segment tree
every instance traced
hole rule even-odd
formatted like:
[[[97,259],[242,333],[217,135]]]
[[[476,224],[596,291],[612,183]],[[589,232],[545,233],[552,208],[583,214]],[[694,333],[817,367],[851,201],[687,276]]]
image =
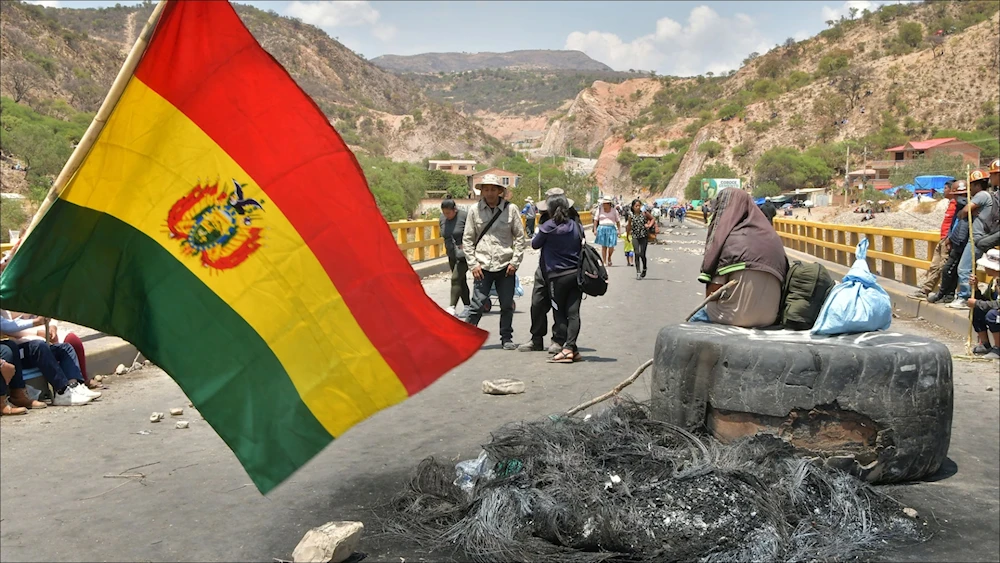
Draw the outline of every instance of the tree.
[[[849,8],[850,20],[854,20],[859,10],[857,7],[851,7]]]
[[[752,195],[755,199],[765,197],[775,197],[780,196],[782,192],[780,187],[776,183],[768,181],[757,185],[753,190]]]
[[[923,39],[923,26],[917,22],[904,22],[899,26],[898,33],[898,38],[900,42],[912,48],[915,48],[919,46]]]
[[[870,82],[872,74],[871,69],[866,66],[859,66],[855,65],[842,70],[838,72],[834,79],[836,90],[848,100],[849,106],[852,110],[855,105],[862,97]]]
[[[846,109],[844,101],[842,97],[829,93],[827,93],[814,99],[813,106],[813,114],[817,117],[823,120],[823,124],[825,125],[831,122],[839,122],[844,116]]]
[[[3,74],[10,90],[14,95],[14,101],[19,102],[27,96],[35,87],[39,85],[42,79],[42,73],[37,66],[25,62],[19,61],[5,67]]]
[[[932,48],[932,53],[935,58],[944,54],[945,37],[938,35],[934,35],[929,38]]]
[[[790,190],[805,187],[816,187],[824,185],[828,182],[833,172],[821,159],[800,153],[796,149],[788,147],[776,147],[762,154],[755,167],[755,180],[758,185],[768,182],[773,182],[783,190]]]
[[[637,155],[629,148],[625,146],[619,153],[616,159],[617,162],[623,166],[631,166],[637,163],[639,159]]]

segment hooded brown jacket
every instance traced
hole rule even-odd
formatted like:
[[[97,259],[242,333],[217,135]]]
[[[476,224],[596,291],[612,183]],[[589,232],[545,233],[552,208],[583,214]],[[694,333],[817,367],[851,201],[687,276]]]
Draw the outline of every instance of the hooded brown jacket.
[[[712,203],[713,214],[708,229],[705,252],[699,280],[707,284],[716,276],[723,276],[745,269],[762,271],[772,274],[783,284],[788,265],[782,242],[767,218],[753,202],[749,194],[739,189],[728,188],[720,191]]]

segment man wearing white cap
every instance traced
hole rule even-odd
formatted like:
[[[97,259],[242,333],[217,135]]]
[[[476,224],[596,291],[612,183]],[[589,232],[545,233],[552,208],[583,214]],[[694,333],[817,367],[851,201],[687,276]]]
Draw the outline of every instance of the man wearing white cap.
[[[973,353],[991,359],[1000,359],[1000,319],[998,319],[998,307],[1000,307],[1000,296],[997,277],[1000,276],[1000,249],[992,248],[977,262],[977,267],[993,278],[985,293],[980,293],[977,288],[976,277],[972,278],[972,284],[977,296],[968,299],[967,304],[973,311],[972,319],[973,327],[979,338],[979,344],[973,349]],[[991,345],[989,334],[992,334],[993,344]]]
[[[476,282],[474,288],[470,313],[466,322],[477,326],[483,314],[483,306],[489,298],[491,288],[495,285],[500,306],[500,333],[503,350],[516,350],[517,346],[513,341],[513,331],[514,295],[517,270],[522,260],[526,239],[518,208],[504,198],[506,189],[495,174],[485,174],[473,188],[482,195],[482,199],[469,210],[462,242],[469,268]]]

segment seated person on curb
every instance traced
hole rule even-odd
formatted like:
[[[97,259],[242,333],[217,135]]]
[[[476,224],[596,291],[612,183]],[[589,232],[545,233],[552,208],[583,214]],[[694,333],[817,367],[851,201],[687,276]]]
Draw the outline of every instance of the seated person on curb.
[[[984,257],[976,264],[993,278],[985,293],[979,292],[976,277],[972,277],[972,286],[976,293],[976,297],[969,298],[967,303],[973,312],[972,322],[979,339],[979,344],[973,349],[973,353],[991,359],[1000,359],[1000,319],[998,319],[998,308],[1000,304],[1000,282],[997,278],[1000,274],[1000,249],[993,248],[987,251]],[[989,333],[992,334],[993,344],[990,343]]]
[[[788,265],[783,245],[778,235],[765,216],[744,190],[728,188],[719,191],[712,203],[713,214],[708,229],[705,252],[699,280],[707,284],[706,295],[710,294],[731,280],[738,280],[737,285],[701,310],[693,319],[749,328],[772,326],[778,319],[782,288]]]
[[[74,367],[66,367],[67,373],[80,374],[79,381],[83,382],[89,390],[100,386],[95,382],[91,382],[87,374],[83,344],[79,337],[72,333],[68,333],[59,344],[59,332],[51,320],[33,315],[13,314],[0,308],[0,318],[2,325],[0,332],[21,342],[38,339],[51,341],[54,352],[62,362],[64,358],[71,358],[74,363]],[[5,270],[13,249],[5,254],[0,262],[0,274]],[[49,334],[46,335],[44,326],[49,323]],[[92,392],[93,398],[99,397],[100,393]]]
[[[0,344],[0,392],[0,407],[2,407],[2,416],[11,415],[26,414],[28,408],[35,409],[44,408],[48,406],[43,402],[32,400],[28,395],[22,373],[17,343],[10,340],[2,340]]]
[[[24,339],[18,342],[18,355],[22,368],[37,368],[56,393],[52,403],[57,406],[75,406],[85,404],[101,396],[99,392],[89,390],[83,383],[83,377],[78,365],[75,352],[70,344],[49,344],[40,339]],[[30,322],[39,322],[35,319],[28,320],[24,319],[19,323],[0,314],[0,332],[5,334],[16,333],[29,327]]]
[[[52,345],[71,346],[75,354],[76,360],[84,382],[89,389],[96,389],[102,386],[91,380],[86,369],[86,358],[83,343],[77,335],[71,332],[61,336],[55,321],[50,319],[48,340]],[[10,337],[22,341],[29,339],[45,339],[44,318],[31,315],[0,310],[0,314],[21,324],[28,324],[29,319],[34,324],[38,325],[37,329],[32,327],[13,333],[4,333]]]

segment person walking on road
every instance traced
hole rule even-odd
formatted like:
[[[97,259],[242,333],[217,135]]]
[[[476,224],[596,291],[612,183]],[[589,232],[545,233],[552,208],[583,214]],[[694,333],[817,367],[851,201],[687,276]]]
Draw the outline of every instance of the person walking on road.
[[[540,262],[543,268],[546,285],[548,286],[555,323],[560,333],[564,332],[566,337],[561,350],[548,361],[555,363],[572,363],[581,359],[576,344],[581,327],[580,310],[583,295],[577,279],[584,231],[571,216],[569,203],[565,195],[554,195],[547,198],[547,207],[550,217],[539,228],[539,232],[532,240],[532,247],[541,250]]]
[[[639,199],[635,199],[631,204],[631,212],[626,227],[626,231],[631,237],[635,255],[634,260],[636,271],[636,279],[639,280],[646,277],[647,269],[647,259],[646,255],[648,244],[648,240],[649,230],[653,227],[655,219],[649,212],[642,210],[642,204]]]
[[[466,319],[470,311],[470,292],[467,280],[468,265],[463,247],[463,241],[465,226],[467,219],[467,210],[457,208],[455,201],[451,199],[447,199],[441,202],[440,234],[444,238],[447,256],[451,273],[451,287],[450,304],[447,310],[451,315],[456,315],[456,308],[460,300],[466,308],[456,316]]]
[[[770,197],[766,197],[765,200],[760,209],[768,220],[773,226],[773,220],[777,213],[777,209]]]
[[[517,270],[522,260],[526,239],[518,209],[504,198],[506,188],[495,174],[485,174],[473,189],[483,197],[469,212],[464,230],[463,244],[469,269],[472,273],[475,281],[471,307],[467,322],[477,327],[482,316],[484,304],[488,301],[491,288],[495,285],[500,307],[500,337],[503,350],[516,350],[517,346],[513,341],[513,330],[514,296]]]
[[[601,247],[601,251],[602,259],[608,268],[612,266],[612,256],[617,243],[617,237],[621,227],[621,222],[619,214],[613,207],[610,199],[606,198],[602,198],[596,213],[594,213],[593,220],[593,232],[596,236],[595,240],[595,244]]]
[[[525,205],[521,212],[525,219],[525,228],[527,237],[534,237],[537,212],[536,206],[530,196],[528,196],[525,201]]]

